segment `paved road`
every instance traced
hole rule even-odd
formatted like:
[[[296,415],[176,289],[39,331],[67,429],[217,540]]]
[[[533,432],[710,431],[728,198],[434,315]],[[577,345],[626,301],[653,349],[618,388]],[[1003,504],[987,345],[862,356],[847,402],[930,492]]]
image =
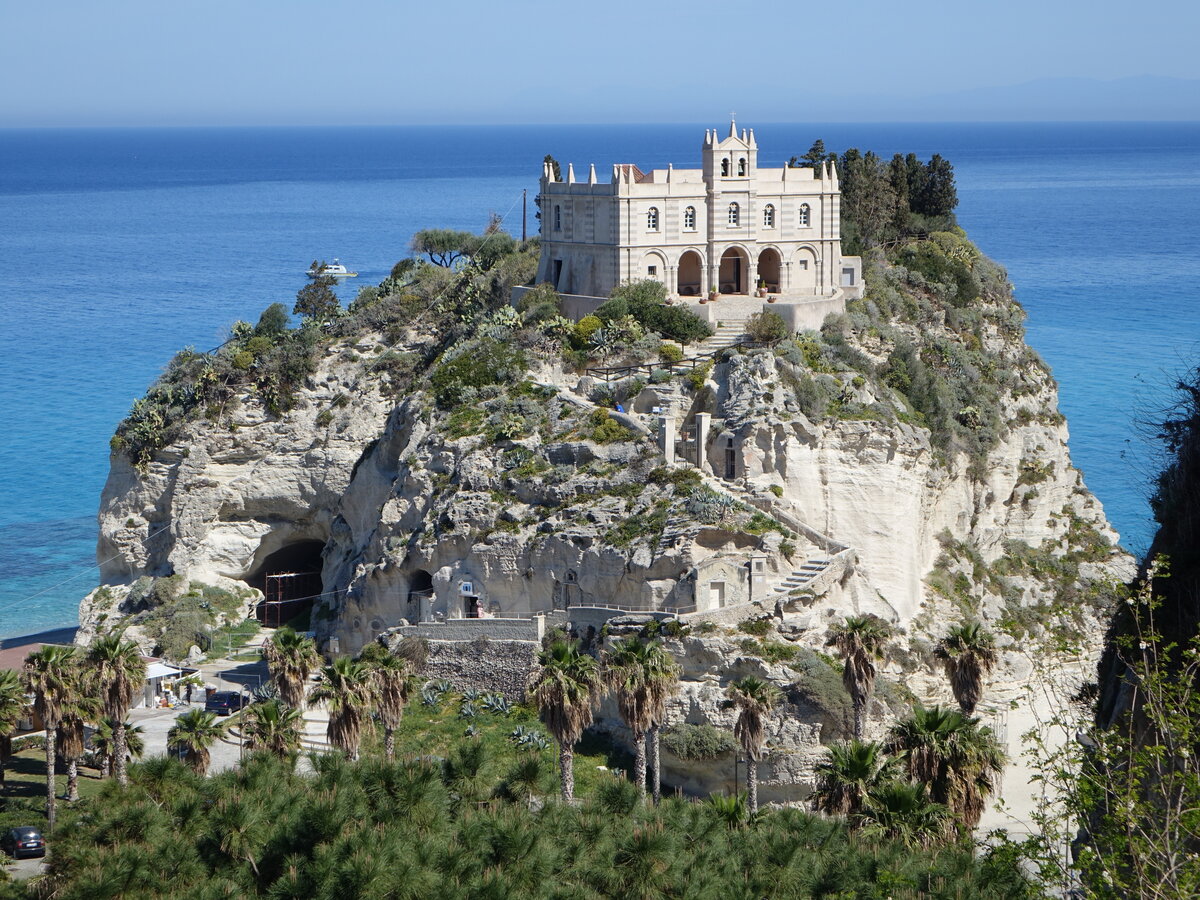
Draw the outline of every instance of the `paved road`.
[[[6,870],[10,877],[17,881],[24,881],[41,874],[44,870],[45,858],[30,858],[13,860],[5,856],[4,861]]]
[[[267,668],[261,660],[247,661],[234,661],[218,659],[203,663],[200,668],[206,683],[216,685],[219,690],[253,691],[268,678]],[[178,716],[189,710],[185,705],[174,709],[137,709],[130,712],[131,722],[142,728],[146,757],[164,756],[167,752],[167,734]],[[241,756],[241,748],[237,737],[229,737],[211,747],[210,773],[215,773],[237,766]],[[196,691],[192,708],[203,708],[202,691]]]

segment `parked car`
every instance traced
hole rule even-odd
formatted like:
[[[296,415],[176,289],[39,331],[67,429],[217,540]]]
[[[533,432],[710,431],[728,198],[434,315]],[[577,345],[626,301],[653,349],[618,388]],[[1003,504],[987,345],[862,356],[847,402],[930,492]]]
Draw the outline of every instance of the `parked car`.
[[[249,703],[249,699],[244,695],[234,691],[218,691],[206,700],[205,711],[215,713],[219,715],[228,715],[239,710]]]
[[[44,856],[46,852],[46,846],[42,835],[39,830],[33,827],[14,827],[6,830],[0,840],[0,848],[14,858]]]

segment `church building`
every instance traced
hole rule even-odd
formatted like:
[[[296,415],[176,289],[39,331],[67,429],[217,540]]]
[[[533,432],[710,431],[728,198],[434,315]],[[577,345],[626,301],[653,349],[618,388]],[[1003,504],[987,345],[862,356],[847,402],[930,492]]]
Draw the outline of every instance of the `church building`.
[[[755,133],[732,125],[722,140],[716,130],[705,132],[700,169],[658,169],[645,173],[633,164],[614,164],[610,181],[599,182],[594,164],[585,180],[578,180],[572,164],[561,181],[547,162],[540,182],[541,246],[538,282],[549,282],[561,293],[605,298],[620,283],[648,279],[659,280],[676,298],[701,297],[715,289],[718,293],[747,295],[761,288],[784,299],[861,296],[861,259],[840,254],[840,194],[835,166],[760,168]]]

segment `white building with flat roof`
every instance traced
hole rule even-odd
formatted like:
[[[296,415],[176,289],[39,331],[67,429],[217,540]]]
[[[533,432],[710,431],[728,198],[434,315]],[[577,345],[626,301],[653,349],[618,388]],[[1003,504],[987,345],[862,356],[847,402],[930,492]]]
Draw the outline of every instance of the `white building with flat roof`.
[[[756,135],[731,123],[728,136],[721,140],[716,130],[706,131],[700,169],[657,169],[645,174],[635,164],[614,164],[610,181],[600,183],[593,164],[586,179],[579,181],[571,164],[564,180],[558,180],[547,162],[540,182],[541,248],[538,281],[550,283],[561,293],[605,298],[620,283],[649,279],[660,280],[675,297],[701,297],[713,289],[723,294],[750,294],[759,287],[786,298],[861,297],[861,258],[842,256],[840,241],[840,194],[835,166],[827,162],[819,168],[759,168]]]

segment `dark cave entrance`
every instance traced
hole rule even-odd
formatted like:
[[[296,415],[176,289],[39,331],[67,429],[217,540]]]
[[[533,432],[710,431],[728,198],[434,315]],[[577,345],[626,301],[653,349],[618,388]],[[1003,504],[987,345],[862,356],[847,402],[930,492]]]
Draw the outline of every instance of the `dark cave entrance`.
[[[321,572],[323,563],[322,554],[325,544],[321,541],[307,540],[287,545],[267,556],[255,572],[245,579],[248,584],[262,591],[265,599],[257,608],[257,618],[265,627],[277,627],[310,610],[323,590]]]
[[[406,618],[413,623],[423,621],[429,617],[431,603],[434,597],[434,589],[432,575],[427,570],[417,569],[411,575],[408,592]]]

